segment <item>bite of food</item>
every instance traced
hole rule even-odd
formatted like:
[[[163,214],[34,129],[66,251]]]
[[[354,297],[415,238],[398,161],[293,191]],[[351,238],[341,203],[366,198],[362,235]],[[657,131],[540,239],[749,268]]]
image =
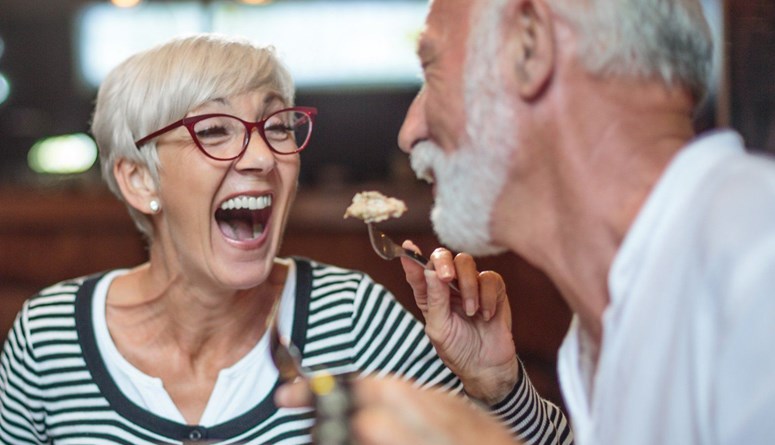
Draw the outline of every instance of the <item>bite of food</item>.
[[[396,198],[388,197],[377,191],[364,191],[356,194],[352,199],[352,203],[346,210],[343,218],[354,217],[362,220],[366,223],[374,223],[386,220],[390,218],[399,218],[407,209],[406,203]]]

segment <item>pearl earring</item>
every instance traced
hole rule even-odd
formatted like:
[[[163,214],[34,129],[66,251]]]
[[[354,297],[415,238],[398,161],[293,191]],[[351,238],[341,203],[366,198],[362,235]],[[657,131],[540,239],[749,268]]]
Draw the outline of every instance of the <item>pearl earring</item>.
[[[155,214],[159,213],[161,207],[160,203],[156,200],[155,199],[150,201],[149,206],[152,213]]]

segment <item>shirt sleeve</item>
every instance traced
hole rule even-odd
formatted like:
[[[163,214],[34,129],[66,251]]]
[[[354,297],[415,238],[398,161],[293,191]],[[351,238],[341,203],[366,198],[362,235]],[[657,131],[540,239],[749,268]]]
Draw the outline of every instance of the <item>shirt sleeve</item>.
[[[775,337],[775,278],[775,235],[761,238],[729,265],[731,270],[723,287],[724,303],[718,333],[719,343],[712,369],[715,374],[711,390],[714,395],[711,401],[711,416],[718,444],[763,443],[773,443],[772,421],[775,410],[775,356],[772,352],[772,342]]]
[[[424,331],[424,325],[409,312],[383,287],[365,276],[356,294],[353,317],[354,359],[356,368],[361,372],[378,376],[397,375],[415,382],[421,388],[441,388],[452,393],[464,395],[462,382],[442,362]],[[557,444],[564,445],[573,443],[573,434],[564,414],[558,407],[538,395],[520,362],[520,376],[514,388],[503,401],[490,408],[491,413],[521,441],[527,444]]]
[[[514,435],[528,444],[552,444],[567,445],[573,443],[573,433],[570,425],[561,409],[551,402],[541,397],[532,384],[521,361],[519,361],[520,373],[518,380],[511,392],[500,402],[490,408],[493,415],[509,428]]]
[[[713,444],[749,444],[774,443],[775,436],[772,421],[775,410],[775,356],[772,343],[775,338],[775,231],[772,226],[775,219],[775,182],[772,162],[750,157],[743,162],[725,165],[724,176],[709,200],[700,231],[702,249],[698,249],[697,260],[704,274],[701,279],[707,284],[701,303],[709,307],[704,318],[693,315],[694,323],[705,327],[706,338],[697,339],[699,344],[707,345],[708,353],[701,370],[695,372],[700,375],[709,374],[707,386],[703,386],[699,405],[706,414]]]
[[[27,324],[28,303],[25,303],[8,335],[0,357],[0,443],[17,444],[40,444],[47,443],[47,439],[43,420],[45,416],[39,390],[39,375],[30,346]]]

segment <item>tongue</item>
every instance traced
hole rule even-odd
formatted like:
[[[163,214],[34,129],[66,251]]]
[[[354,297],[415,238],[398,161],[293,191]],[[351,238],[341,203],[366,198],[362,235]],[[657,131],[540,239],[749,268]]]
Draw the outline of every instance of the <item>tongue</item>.
[[[227,222],[223,221],[219,223],[222,232],[229,238],[241,241],[254,239],[253,225],[243,220],[235,220]]]
[[[244,209],[232,210],[226,211],[222,210],[218,210],[215,216],[219,227],[224,236],[230,239],[241,241],[251,240],[259,237],[265,228],[263,222],[267,217],[267,210],[259,211],[251,211]]]

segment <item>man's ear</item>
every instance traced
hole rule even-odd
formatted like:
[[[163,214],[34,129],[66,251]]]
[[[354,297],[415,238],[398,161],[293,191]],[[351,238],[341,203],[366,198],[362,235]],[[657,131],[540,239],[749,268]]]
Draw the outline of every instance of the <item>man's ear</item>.
[[[127,203],[139,211],[148,214],[154,213],[151,207],[151,202],[156,200],[157,206],[159,198],[156,185],[147,167],[130,160],[121,158],[115,163],[113,168],[115,177],[123,196]]]
[[[555,46],[552,24],[553,15],[543,0],[515,0],[512,4],[512,8],[508,11],[509,17],[508,24],[505,31],[507,40],[507,48],[512,70],[511,74],[515,82],[518,94],[525,100],[531,100],[538,96],[548,83],[553,73],[555,60]]]

